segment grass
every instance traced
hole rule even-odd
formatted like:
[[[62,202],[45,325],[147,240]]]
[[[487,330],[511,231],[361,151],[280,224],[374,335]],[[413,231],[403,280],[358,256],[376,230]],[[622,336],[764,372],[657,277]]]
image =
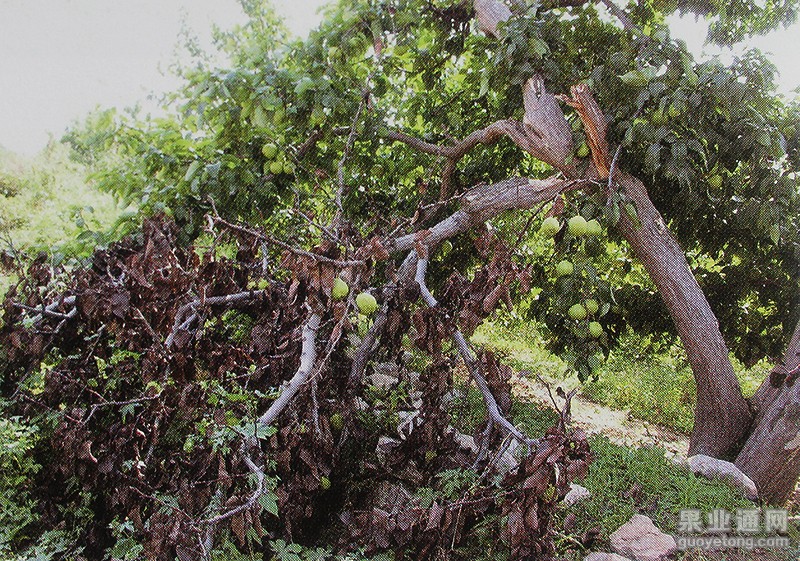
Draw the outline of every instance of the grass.
[[[677,533],[681,509],[698,509],[705,514],[714,509],[721,508],[733,513],[738,508],[753,508],[754,505],[724,483],[697,477],[686,467],[675,463],[666,457],[662,449],[655,447],[631,448],[615,444],[604,436],[596,435],[588,438],[594,459],[584,480],[578,483],[590,490],[591,496],[573,507],[564,506],[559,513],[558,529],[562,527],[566,515],[575,514],[574,523],[569,531],[560,530],[557,542],[560,556],[574,554],[575,544],[585,532],[595,528],[600,534],[591,549],[596,551],[608,549],[610,535],[637,513],[647,515],[662,531],[673,534]],[[485,417],[480,394],[473,386],[468,391],[460,387],[451,411],[454,425],[460,430],[469,434],[478,428]],[[557,421],[557,413],[546,406],[514,400],[512,410],[512,417],[515,423],[529,435],[539,437]],[[704,557],[696,552],[682,554],[687,561],[734,559],[744,561],[748,559],[789,559],[784,552],[770,553],[756,553],[748,558],[746,551],[722,557],[716,552]],[[789,536],[797,540],[797,527],[793,527]],[[583,559],[583,552],[575,559]]]
[[[696,388],[693,376],[682,348],[678,343],[658,355],[652,351],[650,341],[633,333],[625,335],[606,363],[600,368],[597,379],[580,384],[574,373],[569,373],[566,364],[546,349],[544,340],[533,323],[506,323],[498,321],[483,324],[472,338],[474,342],[488,347],[503,355],[504,361],[516,370],[527,370],[537,374],[549,382],[557,382],[568,389],[581,385],[581,395],[590,400],[618,410],[627,410],[636,418],[670,428],[685,434],[690,433],[693,427],[693,412],[696,401]],[[752,395],[770,368],[764,361],[748,369],[732,357],[734,368],[745,396]]]

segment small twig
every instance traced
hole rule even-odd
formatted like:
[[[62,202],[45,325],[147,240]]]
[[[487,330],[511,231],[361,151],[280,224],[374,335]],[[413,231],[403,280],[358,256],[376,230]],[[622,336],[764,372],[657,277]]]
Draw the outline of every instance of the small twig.
[[[92,405],[89,413],[82,422],[82,424],[86,424],[92,417],[98,408],[107,407],[122,406],[142,403],[155,400],[159,398],[160,394],[148,397],[143,397],[122,401],[106,401]]]
[[[364,108],[369,95],[369,89],[367,88],[362,91],[361,101],[356,111],[350,126],[349,132],[341,158],[338,163],[337,170],[337,184],[338,186],[335,198],[335,203],[337,208],[337,212],[336,216],[332,222],[334,229],[338,229],[339,223],[343,214],[342,198],[345,190],[344,167],[347,159],[354,143],[357,132],[357,123]],[[367,84],[373,75],[374,71],[367,77]]]
[[[248,510],[254,506],[264,492],[264,481],[266,476],[262,468],[256,465],[246,452],[246,444],[244,441],[240,449],[242,453],[242,458],[249,470],[256,476],[257,480],[256,488],[246,502],[226,512],[209,519],[202,521],[201,524],[206,525],[213,526],[242,512]]]
[[[332,265],[338,268],[361,267],[366,267],[366,262],[362,260],[338,260],[297,248],[273,237],[253,229],[232,223],[216,215],[212,220],[230,229],[245,233],[255,238],[269,242],[295,254],[314,259],[320,262]]]

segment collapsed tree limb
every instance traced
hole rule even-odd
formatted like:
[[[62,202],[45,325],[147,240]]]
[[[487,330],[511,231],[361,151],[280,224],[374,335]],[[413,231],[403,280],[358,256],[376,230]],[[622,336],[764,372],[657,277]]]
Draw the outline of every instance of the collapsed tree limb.
[[[509,421],[502,413],[487,383],[480,370],[480,366],[461,331],[456,327],[451,336],[458,348],[460,354],[477,385],[483,397],[489,418],[511,436],[520,442],[529,446],[535,446],[539,441],[526,436]],[[430,308],[438,307],[438,303],[427,287],[425,278],[428,260],[420,255],[417,250],[417,260],[415,280],[419,287],[423,299]]]
[[[554,176],[544,180],[531,180],[523,178],[513,178],[490,185],[473,188],[461,196],[462,208],[426,231],[426,245],[430,248],[435,248],[444,241],[469,230],[507,210],[533,208],[555,198],[562,192],[583,185],[581,181],[559,179]],[[349,378],[350,387],[355,388],[360,384],[370,357],[386,325],[390,303],[399,288],[413,281],[417,264],[417,255],[415,248],[418,232],[385,241],[384,248],[391,254],[409,252],[396,273],[393,281],[384,286],[381,295],[382,303],[372,325],[363,338],[355,354]]]
[[[302,348],[299,368],[287,385],[283,388],[277,399],[273,402],[265,413],[259,417],[258,423],[262,425],[271,425],[288,405],[303,385],[307,382],[316,361],[316,336],[321,320],[321,313],[313,312],[302,330]]]

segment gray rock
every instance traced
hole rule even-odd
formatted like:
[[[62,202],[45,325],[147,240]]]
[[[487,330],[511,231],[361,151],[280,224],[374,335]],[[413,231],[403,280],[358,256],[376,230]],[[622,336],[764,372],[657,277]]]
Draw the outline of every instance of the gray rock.
[[[409,436],[421,421],[418,410],[412,411],[402,411],[398,412],[399,422],[397,428],[397,432],[401,439],[404,440]]]
[[[519,457],[517,453],[521,446],[517,440],[512,439],[501,456],[497,460],[496,466],[500,473],[504,474],[515,470],[519,465]]]
[[[376,370],[376,371],[369,375],[366,382],[381,391],[388,391],[394,388],[399,383],[399,379],[396,377],[388,375]]]
[[[598,552],[594,552],[587,555],[584,559],[584,561],[631,561],[630,559],[613,553]]]
[[[706,455],[699,454],[690,457],[688,460],[689,467],[694,474],[710,479],[716,479],[724,481],[741,492],[748,499],[754,501],[758,499],[758,490],[754,482],[736,466],[730,462],[714,458]]]
[[[637,514],[632,517],[630,521],[619,528],[610,536],[611,549],[618,554],[639,561],[662,561],[677,551],[677,545],[673,537],[660,531],[647,516]]]
[[[405,375],[412,387],[418,387],[420,380],[420,373],[415,371],[408,370],[405,371]]]
[[[400,375],[400,367],[394,362],[385,362],[376,364],[375,364],[374,368],[375,372],[392,378],[399,379]]]
[[[589,498],[591,495],[590,491],[584,487],[573,483],[570,484],[570,489],[563,499],[564,503],[571,506],[578,502]]]
[[[379,463],[383,465],[392,449],[401,444],[400,440],[395,439],[385,436],[379,438],[376,448],[376,457]]]
[[[453,429],[453,437],[458,446],[463,450],[468,452],[474,455],[477,455],[479,451],[479,448],[472,436],[461,433]]]

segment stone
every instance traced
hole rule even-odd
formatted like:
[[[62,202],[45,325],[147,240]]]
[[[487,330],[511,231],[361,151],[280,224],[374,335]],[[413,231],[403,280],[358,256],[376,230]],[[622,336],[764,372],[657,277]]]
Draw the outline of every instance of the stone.
[[[373,386],[380,391],[388,391],[396,387],[399,382],[398,378],[376,371],[371,374],[367,379],[368,384]]]
[[[378,441],[376,448],[376,457],[381,466],[385,463],[388,456],[394,448],[400,445],[402,441],[385,436],[381,436]]]
[[[518,452],[521,446],[516,439],[509,440],[509,442],[507,447],[497,460],[496,467],[501,474],[505,474],[514,471],[519,465]]]
[[[461,450],[465,451],[477,456],[479,452],[479,448],[475,441],[474,437],[462,433],[454,430],[453,438],[454,440]]]
[[[421,422],[421,418],[419,416],[419,410],[415,410],[413,411],[402,411],[398,412],[398,416],[399,422],[397,428],[397,432],[401,439],[405,440]]]
[[[570,506],[578,502],[589,498],[591,495],[590,491],[584,487],[573,483],[570,484],[570,489],[565,496],[563,500],[564,503]]]
[[[722,480],[741,492],[748,499],[754,501],[758,500],[758,490],[754,482],[736,466],[730,462],[718,459],[706,455],[698,454],[688,458],[689,467],[694,474],[702,476],[709,479],[715,479]]]
[[[584,561],[632,561],[628,558],[612,553],[598,552],[594,552],[587,555],[584,559]]]
[[[660,531],[653,523],[649,517],[637,513],[625,524],[616,530],[610,537],[611,549],[618,554],[639,561],[662,561],[677,551],[677,545],[673,537]]]

